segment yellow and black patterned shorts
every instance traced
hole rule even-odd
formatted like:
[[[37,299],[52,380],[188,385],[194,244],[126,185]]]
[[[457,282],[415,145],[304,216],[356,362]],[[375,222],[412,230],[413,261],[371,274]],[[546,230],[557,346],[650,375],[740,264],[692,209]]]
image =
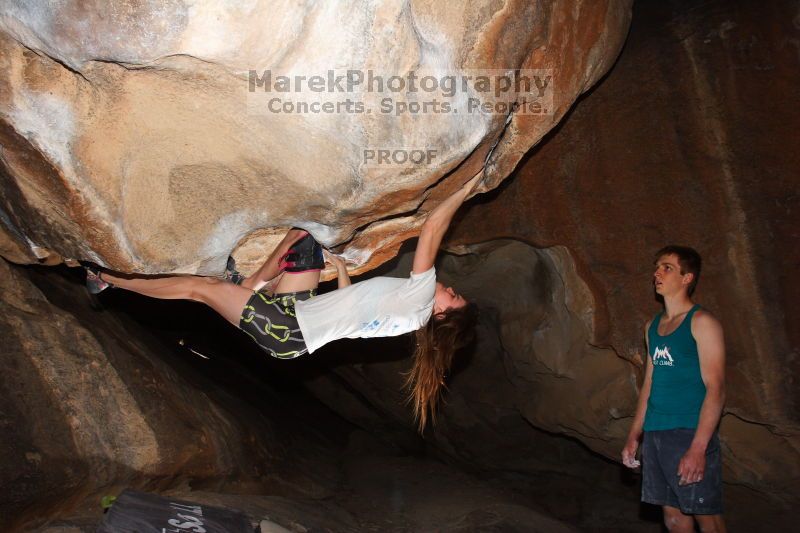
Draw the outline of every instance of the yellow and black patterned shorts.
[[[307,348],[298,324],[295,312],[295,302],[306,300],[316,295],[316,288],[308,291],[272,295],[262,292],[255,292],[244,307],[239,325],[240,329],[249,335],[261,348],[274,357],[282,359],[292,359],[307,353]]]

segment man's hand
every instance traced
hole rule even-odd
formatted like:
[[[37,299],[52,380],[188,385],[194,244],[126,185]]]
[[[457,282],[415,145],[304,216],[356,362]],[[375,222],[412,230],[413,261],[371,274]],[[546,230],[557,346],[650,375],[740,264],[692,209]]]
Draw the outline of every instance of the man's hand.
[[[679,485],[686,485],[699,482],[703,479],[706,462],[705,451],[700,449],[690,448],[683,456],[679,463],[677,474],[680,478]]]
[[[634,469],[639,467],[640,463],[635,457],[638,447],[638,439],[631,439],[629,438],[626,444],[621,453],[623,465],[629,468]]]

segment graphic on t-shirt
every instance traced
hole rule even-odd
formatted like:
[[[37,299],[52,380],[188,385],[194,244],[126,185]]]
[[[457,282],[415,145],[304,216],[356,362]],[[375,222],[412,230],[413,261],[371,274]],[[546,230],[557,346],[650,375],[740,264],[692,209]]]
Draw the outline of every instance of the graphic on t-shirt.
[[[671,355],[667,346],[666,345],[662,348],[656,347],[653,356],[653,364],[661,366],[673,366],[673,359]]]
[[[376,329],[380,326],[381,322],[377,319],[373,320],[374,321],[363,323],[361,325],[361,330],[364,331],[372,331]]]

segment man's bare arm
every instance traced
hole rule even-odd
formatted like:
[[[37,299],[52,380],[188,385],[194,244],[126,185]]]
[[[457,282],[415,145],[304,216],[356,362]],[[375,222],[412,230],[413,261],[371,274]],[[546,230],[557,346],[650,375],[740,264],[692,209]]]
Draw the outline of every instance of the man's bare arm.
[[[647,335],[650,325],[649,321],[645,327],[645,336],[647,351],[645,358],[645,377],[639,395],[636,412],[622,454],[623,464],[630,468],[634,468],[638,466],[635,460],[636,451],[638,448],[639,439],[643,431],[643,425],[652,384],[653,365],[649,355],[649,340]]]
[[[725,350],[723,330],[719,321],[706,311],[699,316],[695,315],[692,325],[692,333],[697,343],[701,375],[706,388],[706,395],[701,408],[698,426],[691,447],[699,447],[704,451],[719,422],[724,404],[725,398]]]
[[[682,484],[695,483],[703,478],[705,467],[705,454],[707,446],[716,429],[720,419],[725,399],[725,350],[723,330],[719,321],[707,312],[697,311],[692,322],[692,333],[697,343],[701,375],[706,388],[705,398],[701,407],[698,425],[691,446],[681,460],[678,471]]]

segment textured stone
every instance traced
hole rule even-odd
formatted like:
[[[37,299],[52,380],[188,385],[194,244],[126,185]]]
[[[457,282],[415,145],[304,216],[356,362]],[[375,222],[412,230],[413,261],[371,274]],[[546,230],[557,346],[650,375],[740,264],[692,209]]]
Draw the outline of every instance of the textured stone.
[[[468,457],[484,466],[513,468],[527,461],[523,453],[495,456],[489,451],[497,445],[496,439],[463,437],[471,432],[495,433],[498,439],[506,419],[517,417],[520,423],[501,440],[526,442],[532,439],[532,426],[553,433],[562,433],[583,441],[599,452],[611,455],[616,453],[616,440],[623,438],[628,428],[617,419],[632,408],[634,402],[624,394],[630,381],[626,373],[628,365],[611,350],[590,346],[594,300],[588,289],[578,276],[566,249],[559,247],[543,251],[515,241],[492,241],[484,244],[462,248],[463,258],[449,256],[438,265],[438,276],[445,283],[452,283],[482,310],[482,319],[475,348],[456,365],[442,412],[442,424],[432,436],[438,446],[457,456]],[[392,414],[391,418],[411,425],[410,414],[402,398],[402,373],[407,369],[408,359],[399,358],[363,367],[337,369],[337,373],[355,387],[366,402]],[[348,394],[326,384],[324,375],[311,386],[332,407],[357,424],[385,432],[374,420],[374,413],[340,397]],[[390,275],[401,275],[409,270],[412,254],[405,254]],[[379,352],[408,346],[390,341]],[[372,346],[360,343],[357,350],[372,352]],[[514,283],[498,283],[498,280],[514,280]]]
[[[313,471],[318,488],[323,470],[305,467],[302,460],[292,463],[293,474],[280,481],[282,466],[294,437],[274,427],[280,416],[269,418],[244,402],[227,396],[217,384],[204,379],[189,365],[177,359],[139,327],[124,323],[112,314],[92,311],[81,287],[58,280],[49,283],[47,294],[36,288],[20,269],[0,260],[0,334],[4,340],[0,358],[0,491],[4,494],[0,506],[0,529],[13,531],[13,525],[36,523],[52,515],[66,512],[89,497],[96,507],[102,493],[115,493],[118,486],[170,487],[184,480],[217,482],[231,477],[243,485],[264,483],[292,485],[293,479]],[[317,446],[312,439],[296,446],[295,451]],[[306,481],[300,490],[313,491],[315,481]],[[67,311],[53,302],[70,307]]]
[[[630,1],[465,1],[445,4],[437,1],[308,3],[255,1],[242,4],[176,1],[111,4],[6,1],[0,9],[0,141],[4,148],[0,172],[3,221],[0,252],[13,261],[31,262],[35,258],[87,258],[123,271],[220,274],[228,254],[240,245],[235,255],[245,273],[265,256],[272,235],[294,225],[304,226],[326,245],[347,244],[345,252],[359,270],[369,269],[393,256],[401,242],[417,232],[423,213],[485,166],[487,187],[495,187],[539,139],[557,123],[579,95],[608,70],[623,43],[630,17]],[[399,116],[367,113],[266,114],[249,91],[249,70],[312,75],[332,69],[372,70],[390,75],[416,71],[443,74],[517,68],[553,70],[553,106],[545,115],[425,113]],[[430,164],[385,168],[364,164],[364,148],[436,149],[437,156]],[[375,103],[380,95],[367,93],[364,101]],[[457,93],[461,106],[467,94]]]

